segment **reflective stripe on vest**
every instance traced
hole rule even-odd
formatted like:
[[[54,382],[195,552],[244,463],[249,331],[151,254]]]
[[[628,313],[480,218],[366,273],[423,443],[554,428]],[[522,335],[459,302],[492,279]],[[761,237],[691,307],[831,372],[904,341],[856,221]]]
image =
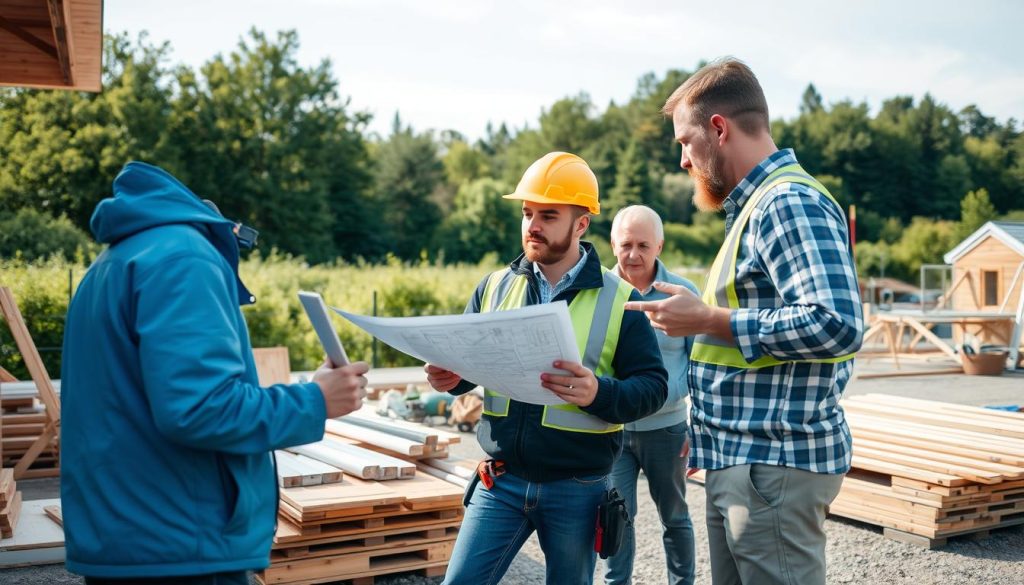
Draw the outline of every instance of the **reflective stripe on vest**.
[[[603,285],[600,289],[586,289],[579,292],[568,307],[583,364],[598,376],[615,374],[611,365],[616,350],[625,305],[633,287],[609,271],[602,269]],[[481,299],[481,312],[516,309],[525,305],[528,281],[526,275],[516,275],[509,268],[490,274]],[[542,426],[573,432],[602,433],[615,432],[622,429],[622,424],[612,424],[585,412],[574,404],[545,405],[542,421]],[[498,417],[507,416],[511,399],[495,391],[484,389],[484,414]]]
[[[823,185],[807,173],[797,164],[782,167],[771,173],[743,207],[713,263],[707,278],[702,296],[703,302],[714,307],[740,308],[735,285],[737,262],[744,229],[758,204],[771,189],[783,183],[797,183],[809,186],[822,193],[838,206],[839,204]],[[753,369],[779,365],[786,363],[837,363],[853,359],[854,354],[828,359],[794,360],[780,360],[768,355],[763,355],[752,363],[748,362],[736,345],[705,334],[696,335],[690,358],[693,361],[746,369]]]

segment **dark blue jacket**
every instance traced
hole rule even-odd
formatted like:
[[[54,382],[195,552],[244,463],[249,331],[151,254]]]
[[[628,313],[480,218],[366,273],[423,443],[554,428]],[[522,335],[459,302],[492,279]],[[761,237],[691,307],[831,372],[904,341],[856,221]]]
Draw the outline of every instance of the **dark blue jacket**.
[[[476,435],[482,447],[492,458],[505,461],[509,472],[529,481],[552,481],[576,477],[606,475],[622,449],[622,431],[600,434],[563,431],[541,426],[543,406],[524,403],[512,400],[506,417],[482,416]],[[654,331],[643,312],[625,311],[613,362],[615,377],[598,377],[598,392],[593,403],[582,410],[611,423],[624,423],[637,420],[656,412],[665,402],[667,391],[667,375]],[[582,242],[588,253],[584,266],[573,283],[552,300],[571,303],[580,290],[603,287],[601,262],[590,243]],[[509,268],[528,278],[526,305],[536,305],[541,301],[532,264],[522,254]],[[487,277],[478,286],[465,312],[479,312]],[[451,393],[463,394],[477,385],[463,380]],[[633,290],[629,300],[643,300],[638,292]]]
[[[62,374],[62,502],[68,570],[87,576],[121,578],[212,573],[267,567],[277,508],[277,484],[270,450],[320,440],[324,431],[325,405],[317,384],[259,387],[247,329],[239,305],[253,300],[236,275],[239,254],[231,223],[215,213],[174,177],[156,167],[133,161],[114,180],[114,197],[99,202],[90,224],[97,239],[111,246],[90,266],[69,307],[65,331]]]

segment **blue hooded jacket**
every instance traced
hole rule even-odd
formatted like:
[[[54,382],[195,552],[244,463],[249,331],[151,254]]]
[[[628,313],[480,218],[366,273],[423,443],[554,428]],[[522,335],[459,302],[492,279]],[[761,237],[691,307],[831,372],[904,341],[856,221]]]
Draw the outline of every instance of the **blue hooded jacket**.
[[[270,450],[321,440],[324,430],[325,404],[316,383],[259,387],[246,325],[238,305],[254,300],[236,276],[239,254],[231,223],[210,209],[184,185],[162,169],[135,161],[125,166],[113,183],[114,197],[99,202],[90,224],[98,241],[110,244],[89,269],[69,306],[64,337],[62,377],[61,490],[68,570],[87,576],[115,578],[188,575],[266,568],[277,512],[277,482]]]

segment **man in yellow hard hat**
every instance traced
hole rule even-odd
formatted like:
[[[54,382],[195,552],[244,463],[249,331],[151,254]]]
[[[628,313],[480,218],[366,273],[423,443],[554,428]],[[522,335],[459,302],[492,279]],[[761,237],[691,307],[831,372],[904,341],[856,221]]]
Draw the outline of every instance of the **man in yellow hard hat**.
[[[526,539],[535,531],[546,558],[547,584],[569,585],[593,583],[597,510],[607,493],[611,468],[622,447],[622,425],[656,412],[666,400],[667,380],[654,331],[643,314],[623,311],[627,301],[641,298],[631,285],[603,267],[592,244],[580,241],[590,224],[590,215],[600,213],[597,179],[585,161],[571,153],[552,152],[530,165],[510,199],[522,200],[522,255],[508,266],[481,280],[466,312],[486,312],[559,301],[568,302],[583,363],[553,362],[563,375],[543,374],[537,382],[564,400],[564,404],[545,406],[522,403],[485,388],[484,413],[478,427],[478,441],[492,459],[480,467],[480,484],[467,495],[467,508],[444,583],[483,585],[498,583]],[[428,382],[439,391],[464,394],[476,386],[455,373],[427,364]]]

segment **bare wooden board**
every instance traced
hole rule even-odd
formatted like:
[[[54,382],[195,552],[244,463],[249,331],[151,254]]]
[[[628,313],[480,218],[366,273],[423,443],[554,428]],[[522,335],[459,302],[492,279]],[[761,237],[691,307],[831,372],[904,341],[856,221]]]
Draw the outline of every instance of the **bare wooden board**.
[[[48,506],[60,505],[58,499],[24,501],[18,526],[13,537],[0,540],[0,567],[9,567],[42,564],[59,563],[64,561],[64,537],[62,528],[48,518],[44,510]]]
[[[281,500],[299,513],[301,519],[314,519],[329,511],[366,509],[381,505],[400,504],[405,501],[405,496],[379,483],[346,476],[341,482],[316,486],[281,489]]]
[[[269,348],[254,348],[253,353],[260,386],[270,386],[276,384],[288,384],[290,380],[290,367],[288,347],[271,347]]]

